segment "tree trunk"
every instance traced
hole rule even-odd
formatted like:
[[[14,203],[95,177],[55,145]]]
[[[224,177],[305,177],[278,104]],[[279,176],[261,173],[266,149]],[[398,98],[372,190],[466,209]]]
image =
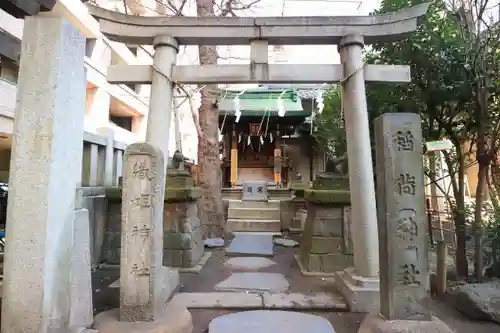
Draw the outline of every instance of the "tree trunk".
[[[477,147],[476,158],[478,162],[478,180],[476,189],[475,206],[473,226],[474,244],[474,269],[475,277],[478,281],[482,280],[484,264],[483,259],[483,248],[482,243],[483,237],[482,214],[482,210],[485,199],[487,188],[487,179],[490,161],[489,160],[486,149],[486,139],[484,134],[479,134],[477,141]]]
[[[456,206],[454,214],[453,212],[455,225],[456,244],[457,242],[455,254],[456,258],[456,272],[458,280],[463,280],[467,279],[469,270],[468,269],[468,265],[466,247],[466,225],[465,208],[464,206],[460,207]]]
[[[468,265],[466,247],[466,227],[465,204],[465,186],[464,182],[465,176],[465,157],[461,151],[461,145],[457,140],[453,141],[455,147],[455,151],[458,160],[454,161],[447,152],[443,152],[449,172],[452,173],[450,180],[452,185],[455,201],[455,205],[452,210],[452,215],[455,226],[456,246],[455,257],[457,278],[460,280],[465,280],[468,276]],[[456,164],[458,164],[458,169],[455,175],[454,173]]]
[[[198,147],[198,160],[200,185],[203,192],[199,202],[199,213],[204,237],[222,237],[224,234],[224,220],[223,207],[221,193],[221,163],[219,154],[218,133],[218,112],[216,108],[216,97],[213,93],[217,86],[207,86],[200,91],[201,97],[201,104],[199,110],[199,121],[202,134],[199,138]],[[199,57],[201,65],[216,64],[218,59],[217,50],[217,46],[199,46]],[[212,0],[196,0],[197,10],[198,17],[211,17],[215,16]]]
[[[487,141],[490,134],[487,125],[490,121],[488,115],[488,80],[484,77],[476,81],[476,101],[475,118],[479,126],[477,135],[476,146],[476,159],[478,163],[478,181],[476,189],[475,211],[473,224],[474,246],[474,270],[475,276],[478,281],[482,280],[484,264],[483,259],[483,231],[482,210],[487,192],[487,180],[489,167],[491,163],[490,154]]]

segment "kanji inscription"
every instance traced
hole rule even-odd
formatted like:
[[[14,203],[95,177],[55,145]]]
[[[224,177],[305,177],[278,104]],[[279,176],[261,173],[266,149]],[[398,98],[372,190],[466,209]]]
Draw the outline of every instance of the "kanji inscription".
[[[411,131],[409,130],[398,130],[393,136],[393,142],[395,146],[398,151],[413,151],[414,149],[414,137]]]
[[[133,167],[133,176],[142,179],[151,179],[150,170],[146,165],[146,161],[144,160],[140,160],[136,162],[135,163]]]
[[[405,264],[400,266],[401,271],[399,273],[399,281],[402,285],[406,285],[408,286],[412,285],[416,286],[420,286],[421,284],[420,279],[419,281],[420,276],[420,272],[417,268],[416,264]]]
[[[132,235],[135,236],[147,237],[151,236],[152,230],[152,228],[149,228],[145,225],[141,226],[143,227],[134,226],[132,230]]]
[[[416,210],[409,208],[405,209],[398,210],[396,221],[395,220],[396,226],[396,236],[404,241],[408,241],[413,242],[416,236],[418,236],[418,225],[416,221]]]
[[[148,276],[150,275],[150,271],[149,268],[145,267],[143,263],[142,265],[133,264],[131,270],[131,274],[133,274],[139,276]]]
[[[147,207],[145,208],[151,207],[152,194],[146,193],[144,194],[140,194],[140,196],[133,199],[132,202],[133,203],[141,207]]]
[[[398,192],[401,196],[406,194],[410,195],[415,196],[416,186],[416,178],[410,174],[406,172],[405,173],[401,173],[397,179],[397,184]]]

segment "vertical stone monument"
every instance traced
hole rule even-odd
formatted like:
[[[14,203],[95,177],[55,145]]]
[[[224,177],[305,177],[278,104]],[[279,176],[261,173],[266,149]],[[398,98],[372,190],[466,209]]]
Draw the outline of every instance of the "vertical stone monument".
[[[178,271],[162,265],[163,257],[163,218],[165,179],[165,168],[163,151],[147,143],[136,143],[127,147],[124,158],[124,168],[122,197],[120,267],[120,308],[102,312],[96,316],[93,327],[100,332],[191,332],[193,327],[191,315],[187,309],[179,304],[174,302],[166,303],[179,281]]]
[[[162,193],[164,189],[164,163],[162,151],[146,143],[137,143],[129,146],[125,153],[125,157],[122,199],[121,257],[120,264],[120,321],[153,321],[164,308],[161,286],[163,251],[163,225],[162,221],[163,211]]]
[[[424,175],[422,161],[422,136],[420,115],[408,113],[393,113],[383,115],[375,120],[375,128],[378,214],[380,270],[380,295],[381,313],[387,320],[430,320],[430,317],[419,304],[429,295],[429,285],[428,236],[425,211]]]
[[[344,208],[350,205],[349,181],[347,177],[325,173],[318,175],[311,188],[304,191],[307,204],[307,215],[299,251],[298,262],[304,275],[320,275],[331,274],[349,267],[353,262],[352,252],[344,246],[351,241],[344,222]]]

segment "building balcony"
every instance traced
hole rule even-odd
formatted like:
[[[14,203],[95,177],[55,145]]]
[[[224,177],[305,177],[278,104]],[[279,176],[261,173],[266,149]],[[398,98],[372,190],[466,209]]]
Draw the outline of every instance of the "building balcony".
[[[130,108],[135,110],[141,115],[145,115],[148,111],[148,106],[147,101],[134,91],[128,87],[124,85],[113,85],[108,83],[106,78],[106,74],[99,69],[98,66],[94,65],[90,59],[87,56],[85,59],[87,74],[87,81],[95,86],[100,87],[104,87],[107,92],[113,97],[117,99],[121,102],[126,105]]]
[[[16,101],[16,85],[13,83],[0,77],[0,114],[2,118],[7,118],[12,120],[14,116]]]

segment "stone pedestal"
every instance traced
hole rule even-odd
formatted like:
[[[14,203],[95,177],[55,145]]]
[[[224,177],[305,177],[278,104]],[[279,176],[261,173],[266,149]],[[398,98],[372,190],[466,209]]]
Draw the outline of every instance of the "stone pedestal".
[[[167,185],[165,199],[163,226],[164,230],[163,254],[163,262],[165,266],[184,268],[189,268],[195,266],[203,256],[204,250],[204,244],[202,236],[201,225],[198,214],[197,201],[201,194],[200,189],[195,187],[191,176],[186,170],[167,170]]]
[[[294,195],[292,199],[293,214],[291,223],[289,231],[293,233],[299,233],[303,231],[304,226],[302,223],[302,212],[306,207],[306,203],[304,197],[304,193],[306,186],[301,187],[293,187]]]
[[[10,170],[7,222],[7,238],[5,250],[2,309],[2,332],[69,332],[71,312],[71,295],[75,296],[72,262],[74,258],[75,195],[81,179],[83,129],[85,105],[85,78],[84,69],[85,39],[66,19],[50,16],[46,13],[25,18],[20,65]]]
[[[348,179],[340,177],[329,177],[320,175],[317,180],[313,183],[313,188],[305,190],[305,199],[307,203],[307,218],[302,236],[299,254],[299,260],[301,265],[304,270],[310,273],[328,273],[332,274],[351,265],[353,261],[352,255],[347,254],[345,246],[345,239],[351,237],[344,231],[344,207],[350,205],[350,197]]]
[[[357,275],[355,270],[352,266],[341,271],[335,273],[335,284],[337,289],[342,295],[346,301],[351,312],[359,312],[378,313],[380,310],[380,282],[378,277],[365,277]]]
[[[399,333],[403,332],[408,333],[420,333],[424,332],[441,333],[451,333],[455,332],[447,324],[435,317],[432,317],[430,321],[407,320],[387,320],[383,316],[370,314],[365,317],[360,326],[357,333]]]

